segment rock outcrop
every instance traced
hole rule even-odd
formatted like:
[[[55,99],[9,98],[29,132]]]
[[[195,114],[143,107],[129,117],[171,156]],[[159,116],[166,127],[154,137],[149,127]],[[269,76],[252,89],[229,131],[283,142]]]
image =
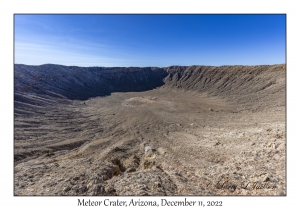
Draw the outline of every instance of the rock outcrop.
[[[127,68],[83,67],[54,65],[50,64],[38,66],[15,64],[14,78],[14,195],[148,195],[152,196],[173,195],[286,195],[286,132],[285,128],[286,90],[286,65],[242,66],[174,66],[163,68],[141,68],[133,67]]]

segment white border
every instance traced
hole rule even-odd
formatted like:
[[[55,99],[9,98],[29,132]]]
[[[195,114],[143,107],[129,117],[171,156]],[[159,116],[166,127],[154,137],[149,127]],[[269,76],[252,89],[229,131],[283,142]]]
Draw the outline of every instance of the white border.
[[[1,186],[0,190],[1,196],[1,209],[70,209],[77,208],[77,197],[14,197],[13,194],[13,14],[16,13],[195,13],[199,14],[208,13],[279,13],[287,14],[287,143],[288,157],[287,197],[195,197],[194,200],[222,200],[224,204],[223,209],[283,209],[291,207],[291,209],[297,209],[298,203],[298,196],[300,188],[297,177],[299,170],[298,164],[299,152],[298,124],[299,108],[299,88],[298,84],[300,76],[299,54],[299,26],[300,19],[299,12],[296,1],[270,1],[256,0],[246,1],[234,0],[226,1],[222,0],[200,1],[193,0],[177,1],[169,1],[153,0],[149,1],[133,0],[112,0],[103,2],[98,0],[72,1],[64,1],[60,0],[44,1],[33,0],[23,1],[19,0],[9,1],[1,1],[0,16],[1,14],[0,22],[1,30],[0,37],[1,55],[0,59],[1,63],[1,105],[1,153],[0,163],[1,169]],[[184,197],[167,197],[171,200],[181,199]],[[161,197],[154,197],[153,199],[160,201]],[[123,199],[129,200],[130,196]],[[104,207],[93,207],[98,209]],[[188,197],[191,201],[193,197]]]

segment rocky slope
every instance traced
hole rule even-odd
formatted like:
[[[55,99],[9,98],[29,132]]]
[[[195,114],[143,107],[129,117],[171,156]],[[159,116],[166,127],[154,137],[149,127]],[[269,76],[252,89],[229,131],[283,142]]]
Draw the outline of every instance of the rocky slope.
[[[173,66],[165,68],[117,68],[93,67],[85,68],[47,64],[39,66],[15,65],[14,94],[15,98],[14,129],[15,195],[285,195],[285,106],[286,70],[285,65],[261,66],[223,66],[219,67],[201,66]]]
[[[163,69],[155,68],[123,68],[117,67],[113,68],[97,67],[91,67],[87,68],[72,66],[65,66],[48,64],[39,66],[20,65],[16,64],[14,74],[14,85],[15,95],[18,97],[22,97],[20,93],[25,93],[23,92],[55,96],[59,96],[74,100],[85,100],[92,97],[109,95],[112,92],[119,92],[142,91],[148,90],[163,85],[162,79],[168,74]]]

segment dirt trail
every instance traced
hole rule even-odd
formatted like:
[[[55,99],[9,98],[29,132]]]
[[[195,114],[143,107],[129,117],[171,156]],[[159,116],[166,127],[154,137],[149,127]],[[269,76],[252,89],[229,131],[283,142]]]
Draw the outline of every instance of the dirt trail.
[[[15,195],[282,195],[286,195],[285,156],[286,143],[285,106],[285,65],[270,66],[188,67],[174,67],[164,68],[168,75],[163,78],[165,85],[141,92],[113,92],[108,96],[90,98],[86,100],[71,100],[62,95],[62,92],[56,92],[60,97],[45,95],[38,92],[23,92],[16,89],[15,106]]]

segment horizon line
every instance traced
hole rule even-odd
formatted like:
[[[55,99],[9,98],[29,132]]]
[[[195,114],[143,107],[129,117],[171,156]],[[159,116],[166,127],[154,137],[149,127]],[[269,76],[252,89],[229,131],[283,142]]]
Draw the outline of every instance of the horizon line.
[[[14,65],[19,65],[34,66],[53,65],[60,66],[73,67],[90,68],[95,67],[114,68],[118,68],[116,67],[123,68],[152,68],[154,67],[159,68],[178,67],[198,66],[216,67],[229,66],[269,66],[282,65],[286,65],[286,63],[268,64],[253,64],[249,65],[239,64],[235,64],[229,65],[231,64],[219,65],[203,65],[199,64],[189,65],[173,65],[160,67],[158,66],[85,66],[67,65],[51,63],[40,64],[36,65],[32,64],[14,63]]]

